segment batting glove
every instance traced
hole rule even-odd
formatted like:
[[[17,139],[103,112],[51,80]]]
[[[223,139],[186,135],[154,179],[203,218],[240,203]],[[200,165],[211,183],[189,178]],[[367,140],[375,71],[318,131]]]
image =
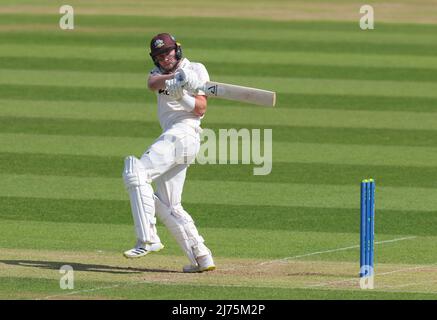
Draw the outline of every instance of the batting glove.
[[[166,89],[170,96],[177,100],[181,99],[184,94],[183,90],[183,86],[184,82],[179,81],[176,77],[175,78],[168,80],[165,81],[166,87]]]
[[[179,79],[184,83],[183,87],[188,91],[192,93],[197,93],[198,88],[203,84],[200,81],[198,76],[193,70],[185,68],[181,68],[176,72],[175,77],[175,78]]]

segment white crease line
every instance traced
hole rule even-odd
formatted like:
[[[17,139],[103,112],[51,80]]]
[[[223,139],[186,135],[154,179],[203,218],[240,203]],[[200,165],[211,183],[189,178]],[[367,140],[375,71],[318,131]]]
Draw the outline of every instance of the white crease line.
[[[386,272],[382,273],[375,273],[375,277],[379,277],[396,273],[408,271],[415,271],[417,270],[429,268],[437,265],[437,264],[428,264],[430,265],[425,265],[407,268],[400,269]],[[356,277],[352,278],[334,281],[322,283],[311,285],[309,285],[309,287],[313,287],[329,285],[337,284],[339,283],[353,281],[359,282],[359,278]]]
[[[129,287],[144,284],[154,284],[156,283],[169,286],[185,285],[199,287],[218,287],[241,288],[255,288],[286,289],[290,288],[285,286],[267,285],[255,285],[233,284],[221,284],[191,283],[182,283],[176,282],[162,283],[162,280],[145,280],[138,282],[128,282],[111,286],[92,288],[94,289],[87,289],[74,291],[53,295],[47,296],[42,298],[38,298],[35,300],[44,300],[56,297],[64,297],[70,295],[80,294],[85,293],[121,287]]]
[[[143,284],[150,284],[159,283],[162,281],[160,280],[143,280],[145,281],[133,282],[129,282],[121,283],[110,286],[100,287],[89,289],[80,290],[57,294],[48,296],[47,296],[36,300],[43,300],[52,298],[57,297],[64,297],[70,295],[80,294],[85,293],[98,291],[103,290],[116,288],[133,286]]]
[[[56,297],[60,297],[65,296],[79,294],[88,292],[92,292],[101,290],[108,289],[116,288],[120,286],[120,284],[111,286],[103,287],[99,287],[91,289],[87,289],[83,290],[73,291],[65,293],[47,296],[36,300],[44,300]]]
[[[279,259],[267,261],[260,263],[256,264],[255,266],[262,266],[268,264],[279,263],[283,263],[289,260],[305,257],[310,256],[321,254],[335,252],[348,250],[357,248],[361,247],[359,245],[356,245],[352,246],[321,251],[306,254],[293,256],[291,257],[287,257]],[[413,239],[417,237],[415,236],[409,236],[411,237],[396,238],[394,239],[375,242],[375,244],[379,245],[380,244],[389,243],[406,240]],[[222,269],[220,270],[225,271],[231,271],[245,266],[239,266],[237,267],[233,267]]]
[[[391,271],[383,273],[377,274],[380,275],[386,275],[395,273],[400,272],[416,270],[429,268],[430,267],[436,266],[437,264],[428,264],[430,265],[425,265],[414,267],[407,268]]]
[[[129,287],[144,284],[150,284],[159,283],[163,284],[161,280],[144,280],[146,281],[134,282],[128,282],[111,286],[101,287],[90,289],[79,290],[61,294],[47,296],[43,298],[35,299],[38,300],[43,300],[58,297],[65,297],[69,295],[81,294],[84,293],[116,288],[121,287]],[[247,288],[250,286],[239,284],[206,284],[182,283],[170,282],[163,285],[182,285],[199,286],[214,287],[221,286],[219,287],[240,288]],[[294,289],[314,289],[314,286],[300,287],[300,286],[291,288],[289,287],[284,287],[273,285],[254,285],[249,288],[271,288]],[[396,288],[396,286],[386,287],[378,287],[378,289],[389,289],[389,290],[378,290],[378,292],[385,292],[389,293],[396,292],[400,292],[402,291],[390,290],[391,288]],[[407,293],[434,294],[436,294],[437,292],[427,291],[407,291]],[[343,282],[352,280],[357,281],[355,277],[354,279],[350,279],[339,281],[337,282]],[[411,285],[420,284],[418,283],[412,283],[398,287],[401,287]]]
[[[412,286],[416,285],[420,285],[433,283],[437,282],[437,280],[434,281],[418,282],[416,282],[408,283],[400,285],[390,285],[382,286],[379,288],[388,289],[392,289],[390,288],[397,289]]]
[[[352,278],[340,280],[328,282],[315,284],[309,285],[307,286],[308,288],[317,287],[325,286],[330,285],[353,281],[358,283],[359,281],[360,280],[356,277]]]
[[[128,283],[124,284],[120,284],[112,286],[96,288],[70,292],[62,294],[47,296],[41,299],[46,299],[71,295],[97,291],[102,290],[116,288],[122,286],[127,286],[143,284],[148,283],[154,283],[157,281],[150,280],[146,280],[148,281],[143,281],[132,284]],[[278,260],[273,260],[257,264],[260,265],[264,265],[270,263],[281,262],[302,257],[310,256],[320,254],[340,251],[352,249],[360,247],[358,245],[328,250],[290,257],[283,258]],[[380,241],[374,243],[377,244],[390,243],[399,241],[413,239],[417,236],[412,236],[410,237],[399,238],[388,240]],[[349,279],[333,282],[332,283],[345,282],[354,280],[355,281],[358,279],[354,278],[353,279]],[[311,285],[314,286],[321,286],[326,285],[331,283],[322,283],[323,284]],[[229,268],[220,270],[226,271],[233,270],[237,268]],[[387,274],[401,271],[403,270],[399,270],[386,273]],[[227,285],[231,287],[235,287],[239,285]],[[422,268],[426,268],[425,267],[417,267],[412,269]],[[226,286],[225,284],[220,286]],[[383,275],[382,273],[378,275]]]
[[[261,263],[260,265],[263,265],[271,263],[280,262],[285,262],[285,261],[304,257],[322,254],[335,252],[348,250],[357,248],[361,247],[358,245],[354,245],[354,246],[332,249],[324,251],[320,251],[306,254],[293,256],[280,259],[273,260]],[[416,236],[412,236],[408,237],[398,238],[395,239],[380,241],[373,243],[376,245],[387,243],[397,242],[399,241],[408,240],[416,238]]]

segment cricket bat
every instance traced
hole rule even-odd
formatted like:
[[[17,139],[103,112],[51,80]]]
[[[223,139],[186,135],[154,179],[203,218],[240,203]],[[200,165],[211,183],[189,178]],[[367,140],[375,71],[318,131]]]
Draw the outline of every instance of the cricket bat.
[[[276,102],[276,93],[271,91],[264,90],[255,88],[223,83],[210,81],[205,83],[205,85],[201,89],[205,92],[207,97],[215,97],[228,100],[244,102],[258,105],[270,107],[274,107]]]

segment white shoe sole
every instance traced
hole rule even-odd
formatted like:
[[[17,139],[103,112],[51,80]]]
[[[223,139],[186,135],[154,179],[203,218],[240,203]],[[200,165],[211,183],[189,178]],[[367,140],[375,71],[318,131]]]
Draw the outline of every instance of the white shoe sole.
[[[164,245],[162,245],[159,249],[155,250],[148,250],[144,252],[139,254],[131,255],[128,253],[127,252],[129,251],[124,252],[123,255],[125,258],[130,259],[134,259],[142,257],[148,255],[148,254],[161,251],[164,247]]]
[[[195,266],[187,266],[183,268],[183,272],[186,273],[199,273],[203,272],[212,271],[216,269],[216,266],[214,265],[213,265],[206,267],[202,268]]]

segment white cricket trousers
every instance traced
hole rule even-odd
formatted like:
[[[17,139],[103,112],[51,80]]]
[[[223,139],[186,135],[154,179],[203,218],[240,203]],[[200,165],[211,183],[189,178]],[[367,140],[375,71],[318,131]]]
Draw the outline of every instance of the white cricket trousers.
[[[140,159],[142,165],[146,174],[148,181],[153,181],[155,185],[154,198],[155,199],[154,208],[156,215],[166,226],[172,234],[193,265],[197,265],[197,258],[210,254],[210,250],[204,245],[204,239],[199,234],[192,218],[184,209],[181,204],[183,187],[185,181],[187,168],[195,159],[200,147],[200,137],[201,129],[192,127],[183,123],[179,123],[162,133],[146,151]],[[160,242],[154,223],[148,231],[151,236],[152,242]],[[143,225],[139,223],[136,226],[137,237],[140,241],[146,230],[142,230]],[[150,198],[151,195],[142,195],[143,199]],[[150,216],[153,216],[153,212],[150,212]]]

